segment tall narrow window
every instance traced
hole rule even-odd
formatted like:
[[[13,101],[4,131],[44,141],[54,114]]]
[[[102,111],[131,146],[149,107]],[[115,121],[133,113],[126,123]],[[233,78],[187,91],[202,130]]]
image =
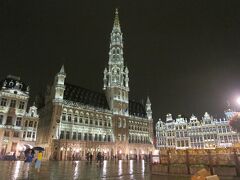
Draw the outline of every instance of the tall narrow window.
[[[62,116],[62,121],[66,121],[66,113],[63,113]]]
[[[73,136],[72,139],[75,140],[76,140],[76,132],[73,132]]]
[[[33,132],[32,138],[35,139],[35,132]]]
[[[37,126],[37,122],[34,123],[34,128],[38,127]]]
[[[84,139],[86,142],[87,138],[87,133],[84,133]]]
[[[0,105],[2,106],[6,106],[7,104],[7,99],[6,98],[2,98],[1,101]]]
[[[68,130],[66,133],[66,139],[70,139],[70,132]]]
[[[30,121],[29,123],[29,127],[33,127],[33,121]]]
[[[81,133],[78,133],[78,140],[82,140],[82,136]]]
[[[0,124],[4,123],[3,122],[3,115],[0,115]]]
[[[76,114],[74,117],[74,122],[77,123],[78,121],[78,116]]]
[[[60,139],[64,139],[64,131],[61,131],[60,135]]]
[[[31,136],[32,132],[27,132],[27,137],[30,138],[31,138]]]
[[[7,118],[6,125],[12,125],[12,116],[8,116]]]
[[[72,119],[71,114],[68,114],[68,122],[71,122]]]
[[[16,106],[16,100],[11,100],[10,105],[10,107],[15,108]]]
[[[25,123],[25,127],[29,126],[28,125],[28,121],[26,119]]]
[[[16,126],[21,126],[22,118],[21,117],[17,117],[16,124]]]
[[[20,101],[19,105],[19,109],[24,109],[25,103],[26,102]]]
[[[81,114],[79,118],[79,123],[83,123],[83,116]]]
[[[24,131],[23,134],[23,138],[27,137],[26,136],[26,131]]]

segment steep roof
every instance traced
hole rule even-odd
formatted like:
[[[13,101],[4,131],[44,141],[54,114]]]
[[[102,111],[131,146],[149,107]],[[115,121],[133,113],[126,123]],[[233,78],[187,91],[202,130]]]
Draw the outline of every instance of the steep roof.
[[[146,117],[146,111],[144,105],[140,103],[135,101],[129,100],[129,114],[132,115],[140,117]]]
[[[102,93],[96,92],[85,88],[67,83],[65,83],[65,86],[64,99],[76,102],[82,103],[85,105],[87,105],[91,106],[105,109],[109,109],[109,108],[105,95]]]
[[[109,111],[109,105],[108,105],[106,97],[104,93],[101,93],[94,91],[78,86],[67,83],[65,83],[65,87],[64,98],[66,100],[70,100],[70,101],[82,103],[82,104],[91,106],[104,109],[108,109]],[[138,102],[129,100],[129,114],[132,115],[140,117],[146,117],[146,113],[144,105]]]

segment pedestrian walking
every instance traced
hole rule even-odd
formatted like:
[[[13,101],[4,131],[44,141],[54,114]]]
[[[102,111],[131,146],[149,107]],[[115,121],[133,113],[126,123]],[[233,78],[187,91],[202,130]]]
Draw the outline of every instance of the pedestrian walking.
[[[28,173],[29,171],[30,165],[34,157],[34,154],[32,149],[28,150],[25,154],[24,167],[23,166],[24,177],[27,178],[28,177]]]
[[[93,155],[91,153],[90,156],[90,162],[92,162]]]
[[[42,151],[40,151],[37,153],[37,157],[35,163],[35,169],[37,169],[38,174],[40,171],[41,163],[43,154]]]

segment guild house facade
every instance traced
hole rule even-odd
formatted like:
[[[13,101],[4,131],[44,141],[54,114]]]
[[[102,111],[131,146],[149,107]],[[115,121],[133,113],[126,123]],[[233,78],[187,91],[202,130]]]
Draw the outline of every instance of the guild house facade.
[[[18,156],[27,148],[32,148],[35,144],[37,134],[37,130],[39,118],[37,111],[37,109],[34,105],[30,107],[27,112],[27,108],[29,97],[29,88],[26,84],[21,81],[19,77],[10,75],[1,81],[0,82],[0,148],[1,152],[0,152],[2,156],[7,155],[11,155],[14,153]]]
[[[229,124],[229,121],[236,112],[234,112],[229,108],[225,113],[226,117],[221,119],[215,119],[206,112],[201,120],[197,119],[193,114],[189,120],[185,119],[179,115],[174,121],[171,114],[167,114],[166,121],[159,120],[156,125],[156,133],[157,145],[156,145],[158,149],[165,148],[188,149],[186,148],[201,149],[212,149],[217,148],[232,147],[238,144],[240,140],[240,134],[236,132],[232,131],[232,130]]]
[[[53,85],[49,88],[45,98],[45,105],[41,108],[40,113],[41,121],[39,125],[39,134],[37,138],[38,145],[46,148],[44,155],[47,159],[65,160],[76,159],[84,159],[87,153],[92,153],[94,158],[98,152],[104,153],[105,158],[110,158],[115,157],[119,159],[127,159],[145,158],[154,150],[153,141],[153,124],[151,104],[148,97],[145,104],[130,100],[129,97],[129,70],[124,64],[122,34],[119,21],[118,12],[116,9],[114,23],[110,38],[110,45],[108,67],[103,70],[103,92],[96,92],[77,85],[69,84],[66,80],[67,75],[63,65],[60,71],[56,74]]]

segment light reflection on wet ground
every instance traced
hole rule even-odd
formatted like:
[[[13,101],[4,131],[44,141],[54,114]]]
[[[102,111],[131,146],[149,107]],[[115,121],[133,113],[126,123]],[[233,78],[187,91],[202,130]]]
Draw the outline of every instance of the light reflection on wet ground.
[[[143,161],[135,161],[131,160],[129,161],[125,161],[119,160],[121,161],[104,161],[100,167],[94,160],[92,163],[84,161],[58,161],[60,162],[52,161],[43,161],[40,173],[37,173],[34,167],[33,162],[30,168],[29,173],[25,173],[23,168],[24,164],[22,161],[17,161],[13,162],[7,161],[0,161],[0,179],[42,179],[46,180],[49,179],[82,179],[86,180],[101,179],[136,179],[141,180],[149,179],[149,172],[148,165]]]
[[[176,178],[150,176],[149,169],[149,164],[145,163],[144,160],[140,161],[136,161],[132,160],[126,161],[118,160],[120,161],[104,161],[100,167],[94,160],[92,163],[84,161],[43,161],[42,164],[40,174],[34,168],[34,164],[32,163],[28,174],[24,172],[23,168],[24,164],[22,161],[17,161],[13,162],[7,161],[0,161],[0,180],[6,180],[25,179],[48,180],[59,180],[63,179],[84,180],[95,180],[99,179],[106,180],[144,180],[159,179],[163,180],[174,179]]]

